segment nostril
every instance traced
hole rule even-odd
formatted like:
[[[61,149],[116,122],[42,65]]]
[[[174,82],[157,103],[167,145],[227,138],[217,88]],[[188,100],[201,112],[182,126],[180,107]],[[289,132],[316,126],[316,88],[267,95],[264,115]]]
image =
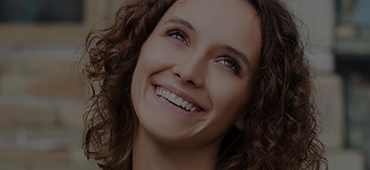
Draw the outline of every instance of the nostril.
[[[175,76],[181,78],[181,75],[177,73],[175,73]]]
[[[196,86],[200,86],[203,83],[201,77],[199,77],[198,73],[193,70],[187,69],[179,69],[179,67],[174,67],[173,70],[173,76],[179,81],[184,84],[190,85],[196,87]]]
[[[181,82],[195,86],[197,84],[192,80],[187,79],[189,80],[187,80],[182,77],[179,73],[175,73],[175,77],[176,75],[177,79],[178,77]]]
[[[195,82],[191,81],[192,80],[188,80],[185,82],[192,85],[196,85]]]

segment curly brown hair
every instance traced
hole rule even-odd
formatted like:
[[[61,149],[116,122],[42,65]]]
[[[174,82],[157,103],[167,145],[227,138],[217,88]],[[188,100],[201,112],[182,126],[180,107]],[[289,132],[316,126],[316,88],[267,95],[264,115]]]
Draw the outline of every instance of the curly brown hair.
[[[263,170],[272,169],[276,170],[319,169],[328,165],[323,155],[323,144],[318,140],[317,124],[315,118],[317,113],[313,104],[311,78],[308,63],[304,57],[303,46],[293,16],[279,0],[244,0],[253,5],[261,20],[262,38],[263,42],[258,70],[255,76],[251,97],[243,114],[245,130],[241,131],[234,127],[225,137],[220,148],[217,169],[234,169]],[[131,168],[131,155],[137,122],[130,95],[132,77],[142,45],[149,36],[158,22],[164,14],[176,0],[125,0],[115,15],[114,23],[107,29],[95,31],[91,31],[86,39],[86,55],[87,59],[83,72],[86,77],[91,88],[90,106],[85,115],[84,151],[87,158],[96,161],[100,168],[110,170]]]

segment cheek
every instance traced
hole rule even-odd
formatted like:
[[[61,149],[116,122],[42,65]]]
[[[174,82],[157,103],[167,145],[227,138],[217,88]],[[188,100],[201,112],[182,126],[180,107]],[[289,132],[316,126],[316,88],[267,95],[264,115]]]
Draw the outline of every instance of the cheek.
[[[153,73],[159,71],[167,66],[170,66],[171,64],[174,60],[177,55],[176,54],[173,49],[168,48],[165,44],[156,38],[152,38],[154,39],[148,39],[148,40],[143,46],[140,54],[138,63],[137,67],[139,67],[142,72],[151,72]]]
[[[219,107],[218,109],[223,111],[224,112],[225,112],[231,116],[232,115],[238,115],[241,110],[246,103],[247,101],[245,98],[246,95],[245,92],[240,91],[242,92],[236,93],[221,93],[216,97],[217,99],[217,106]],[[220,113],[223,114],[225,113]]]
[[[147,43],[149,42],[146,42],[143,46],[140,53],[137,66],[137,70],[142,70],[146,68],[152,64],[149,64],[156,60],[157,55],[156,54],[155,48],[151,47],[153,46]]]
[[[218,108],[214,108],[218,110],[219,110],[221,115],[222,115],[226,114],[230,116],[230,119],[234,119],[237,117],[239,117],[239,113],[241,113],[241,111],[245,106],[249,98],[250,89],[250,85],[249,81],[240,79],[238,80],[233,80],[224,78],[223,80],[218,79],[218,82],[223,82],[221,83],[212,83],[212,92],[210,93],[213,105],[214,106]]]
[[[240,118],[244,108],[247,102],[247,89],[241,88],[230,86],[232,84],[226,83],[219,83],[219,85],[215,85],[215,89],[212,89],[212,93],[209,94],[212,101],[213,110],[212,113],[212,118],[208,126],[212,132],[215,136],[219,136],[225,134],[228,129],[232,126],[237,124]]]

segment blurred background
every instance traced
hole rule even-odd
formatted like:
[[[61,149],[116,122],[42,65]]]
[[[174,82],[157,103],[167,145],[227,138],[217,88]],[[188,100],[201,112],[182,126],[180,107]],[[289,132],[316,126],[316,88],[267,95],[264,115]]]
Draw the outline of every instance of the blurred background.
[[[82,121],[86,99],[85,91],[78,76],[78,61],[82,57],[84,48],[84,39],[90,29],[106,27],[111,19],[117,4],[110,0],[0,0],[0,170],[86,170],[97,169],[95,165],[89,163],[83,155],[82,144],[83,123]]]
[[[85,103],[85,90],[79,81],[78,74],[78,61],[83,53],[84,39],[91,28],[101,28],[109,25],[116,9],[120,4],[120,0],[0,0],[0,170],[82,170],[98,169],[86,160],[81,149],[83,126],[82,121]],[[327,156],[329,160],[329,169],[338,170],[370,170],[370,0],[284,0],[296,16],[306,47],[306,54],[311,63],[315,83],[317,104],[322,114],[318,119],[322,127],[321,138],[327,148]]]

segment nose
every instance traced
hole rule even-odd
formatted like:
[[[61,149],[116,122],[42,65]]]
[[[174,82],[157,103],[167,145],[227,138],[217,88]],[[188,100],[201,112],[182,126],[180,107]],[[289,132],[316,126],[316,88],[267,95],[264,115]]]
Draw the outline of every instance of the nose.
[[[204,73],[205,63],[203,65],[202,61],[192,58],[194,59],[186,60],[186,59],[178,63],[174,66],[172,70],[175,77],[178,80],[182,83],[186,85],[189,85],[195,87],[199,87],[203,85],[204,81],[204,76],[203,78]]]

